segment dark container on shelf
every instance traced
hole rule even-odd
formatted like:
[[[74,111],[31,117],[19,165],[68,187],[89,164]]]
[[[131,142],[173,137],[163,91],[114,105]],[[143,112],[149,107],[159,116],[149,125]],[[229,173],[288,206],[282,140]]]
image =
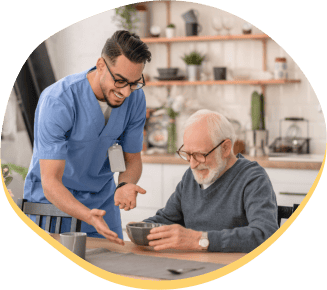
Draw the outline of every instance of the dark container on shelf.
[[[216,67],[212,68],[214,69],[214,79],[217,80],[226,80],[226,76],[227,68],[225,67]]]
[[[157,68],[160,77],[173,77],[177,76],[178,72],[179,69],[177,68]]]
[[[197,36],[202,30],[202,26],[200,24],[196,23],[188,23],[184,24],[186,25],[186,36]]]

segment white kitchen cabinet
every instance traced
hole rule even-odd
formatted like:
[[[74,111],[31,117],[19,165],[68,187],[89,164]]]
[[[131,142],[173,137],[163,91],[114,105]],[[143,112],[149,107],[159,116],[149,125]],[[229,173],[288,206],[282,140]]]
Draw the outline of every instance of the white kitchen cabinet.
[[[138,194],[137,203],[137,207],[152,208],[159,208],[163,206],[162,197],[162,164],[143,164],[143,169],[141,177],[137,184],[141,187],[147,191],[146,194]],[[116,172],[115,177],[115,181],[117,185],[118,182],[118,175]]]
[[[163,206],[162,199],[162,186],[163,188],[162,179],[162,164],[143,164],[143,169],[141,177],[138,183],[138,185],[147,191],[146,194],[138,194],[137,205],[141,207],[150,208],[160,208]]]
[[[285,169],[265,168],[266,171],[272,183],[277,199],[277,204],[285,206],[293,206],[293,204],[300,204],[312,186],[318,174],[319,170],[311,170],[289,169]]]
[[[163,198],[164,206],[171,195],[175,190],[177,185],[181,180],[184,174],[189,167],[188,165],[177,165],[167,164],[163,165]]]

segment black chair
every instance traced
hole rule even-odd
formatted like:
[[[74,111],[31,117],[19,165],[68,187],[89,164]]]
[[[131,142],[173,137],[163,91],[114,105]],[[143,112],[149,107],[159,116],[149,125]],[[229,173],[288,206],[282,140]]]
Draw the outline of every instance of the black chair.
[[[293,204],[293,207],[285,206],[278,206],[278,226],[280,227],[282,217],[283,219],[287,219],[292,215],[299,205],[300,204]]]
[[[70,232],[81,232],[81,221],[67,214],[60,210],[52,204],[36,203],[28,202],[23,199],[18,199],[17,204],[20,209],[27,215],[35,215],[36,219],[35,223],[39,226],[41,226],[41,217],[45,215],[46,219],[45,230],[50,232],[52,219],[56,217],[55,233],[59,234],[61,229],[62,219],[63,217],[67,218],[71,218],[71,225]]]

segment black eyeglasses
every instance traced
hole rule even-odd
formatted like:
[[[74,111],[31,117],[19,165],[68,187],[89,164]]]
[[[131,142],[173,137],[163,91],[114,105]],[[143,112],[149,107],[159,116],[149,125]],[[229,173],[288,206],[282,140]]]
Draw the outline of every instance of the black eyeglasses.
[[[109,68],[104,58],[103,59],[110,74],[114,81],[114,83],[115,87],[119,88],[123,88],[127,86],[128,85],[130,85],[130,88],[132,91],[140,89],[145,86],[145,82],[143,74],[142,75],[142,83],[140,82],[136,82],[130,83],[125,80],[119,80],[115,79],[115,78]]]
[[[180,147],[178,151],[176,151],[179,156],[183,159],[190,162],[191,156],[198,162],[203,163],[206,161],[206,157],[222,144],[226,141],[226,139],[221,142],[209,152],[205,154],[197,152],[192,153],[184,152],[186,151],[181,151],[181,149],[184,145],[184,144]]]

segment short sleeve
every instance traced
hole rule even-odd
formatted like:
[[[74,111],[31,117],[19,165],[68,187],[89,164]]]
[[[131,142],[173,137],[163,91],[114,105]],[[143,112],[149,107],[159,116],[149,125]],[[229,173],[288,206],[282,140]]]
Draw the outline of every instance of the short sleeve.
[[[142,150],[143,142],[143,135],[144,127],[146,119],[146,103],[144,94],[143,90],[140,90],[140,94],[136,100],[130,119],[126,128],[122,136],[122,143],[123,151],[129,153],[137,153]]]
[[[62,102],[56,98],[48,97],[44,98],[41,105],[37,122],[37,136],[36,145],[38,149],[38,159],[66,159],[68,150],[67,145],[67,133],[71,130],[74,118],[74,113],[72,109],[67,106]]]

